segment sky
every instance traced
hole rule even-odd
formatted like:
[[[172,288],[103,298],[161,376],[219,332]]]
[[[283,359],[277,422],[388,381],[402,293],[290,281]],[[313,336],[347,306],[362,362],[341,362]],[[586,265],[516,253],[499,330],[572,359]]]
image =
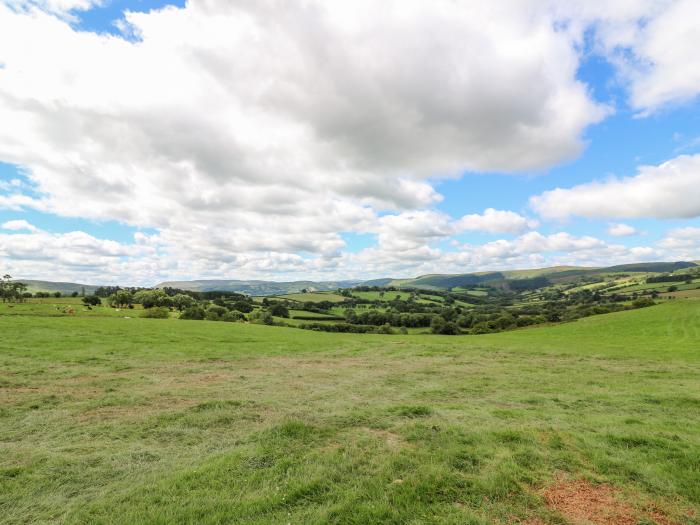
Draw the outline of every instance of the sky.
[[[700,3],[696,0],[503,0],[495,3],[478,0],[254,0],[0,0],[0,271],[18,278],[148,286],[167,280],[207,279],[340,280],[569,265],[598,266],[647,261],[700,260]]]

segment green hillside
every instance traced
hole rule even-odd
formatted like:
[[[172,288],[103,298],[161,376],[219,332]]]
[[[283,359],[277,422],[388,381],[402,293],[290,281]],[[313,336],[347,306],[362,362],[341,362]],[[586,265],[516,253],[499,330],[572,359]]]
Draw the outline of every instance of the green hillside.
[[[66,296],[76,292],[80,294],[84,290],[86,294],[92,294],[99,287],[96,285],[90,285],[77,283],[44,281],[38,280],[17,279],[18,281],[27,285],[27,291],[31,293],[42,292],[47,292],[51,293],[55,292],[59,292]]]
[[[644,309],[591,317],[573,323],[480,336],[411,336],[332,334],[251,324],[110,317],[40,317],[1,309],[0,429],[0,522],[7,524],[150,523],[336,523],[545,524],[583,523],[580,516],[625,516],[619,523],[697,525],[700,512],[700,351],[700,300],[674,301]],[[561,499],[568,493],[577,494],[577,515]]]
[[[325,282],[305,281],[281,282],[254,280],[249,281],[235,280],[196,280],[192,281],[170,281],[157,284],[155,288],[164,288],[168,287],[184,290],[201,292],[214,291],[236,292],[256,296],[279,295],[299,293],[303,290],[314,291],[330,291],[351,287],[359,283],[361,281],[329,281]]]
[[[431,274],[409,279],[378,280],[366,282],[361,284],[368,285],[376,282],[375,286],[389,286],[407,288],[444,289],[482,285],[499,286],[505,285],[510,281],[522,279],[546,278],[553,282],[571,282],[577,279],[588,276],[592,277],[612,273],[664,273],[698,267],[695,262],[651,262],[620,265],[600,268],[588,267],[562,266],[536,269],[470,273],[462,274]]]

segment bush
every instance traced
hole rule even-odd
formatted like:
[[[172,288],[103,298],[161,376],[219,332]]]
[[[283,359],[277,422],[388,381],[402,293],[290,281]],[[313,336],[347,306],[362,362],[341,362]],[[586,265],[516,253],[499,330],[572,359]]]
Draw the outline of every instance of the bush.
[[[261,324],[272,325],[274,321],[270,311],[260,309],[255,311],[250,314],[250,321],[257,324]]]
[[[235,322],[247,320],[244,314],[238,311],[228,311],[221,317],[220,321],[231,322]]]
[[[248,313],[252,312],[254,308],[252,304],[246,301],[238,301],[233,304],[233,309],[243,313]]]
[[[640,298],[635,300],[632,304],[633,308],[642,308],[646,307],[653,306],[656,304],[654,300],[650,298],[646,297],[644,298]]]
[[[222,316],[227,313],[227,309],[220,306],[212,305],[206,310],[205,317],[208,320],[213,321],[217,321],[221,320]]]
[[[156,307],[152,308],[146,309],[141,313],[140,317],[144,318],[148,318],[165,319],[169,318],[169,309],[165,307]]]
[[[383,325],[376,328],[375,327],[374,333],[381,334],[393,334],[394,332],[391,326],[387,323]]]
[[[179,317],[180,319],[191,320],[203,320],[206,313],[202,307],[198,306],[190,306],[192,307],[185,308],[182,312]]]

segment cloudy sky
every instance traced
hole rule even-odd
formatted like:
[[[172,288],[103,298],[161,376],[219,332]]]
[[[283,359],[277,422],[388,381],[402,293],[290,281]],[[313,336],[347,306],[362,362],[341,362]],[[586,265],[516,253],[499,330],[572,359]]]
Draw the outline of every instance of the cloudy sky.
[[[700,260],[700,3],[696,0],[501,0],[492,3],[479,0],[187,0],[0,0],[0,272],[26,278],[147,285],[168,279],[216,278],[281,280],[392,277],[571,264],[600,265],[649,260]]]

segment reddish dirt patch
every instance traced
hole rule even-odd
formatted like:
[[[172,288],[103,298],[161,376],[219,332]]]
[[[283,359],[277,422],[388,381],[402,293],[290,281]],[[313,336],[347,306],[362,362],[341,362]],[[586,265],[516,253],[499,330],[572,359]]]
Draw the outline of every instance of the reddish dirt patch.
[[[594,485],[584,480],[561,480],[545,489],[542,495],[548,507],[556,511],[573,524],[618,525],[635,525],[645,520],[654,522],[660,525],[675,525],[676,523],[654,506],[647,506],[643,508],[638,508],[625,500],[621,491],[607,484]]]

